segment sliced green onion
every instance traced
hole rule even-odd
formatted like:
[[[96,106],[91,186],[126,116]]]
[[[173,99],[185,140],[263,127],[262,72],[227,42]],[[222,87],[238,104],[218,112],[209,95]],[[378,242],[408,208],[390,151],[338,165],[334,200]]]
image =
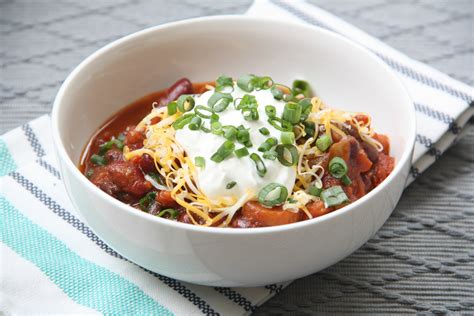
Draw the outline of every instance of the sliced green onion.
[[[292,132],[281,132],[281,135],[280,139],[283,145],[284,144],[294,144],[295,142],[295,134]]]
[[[264,77],[257,77],[254,81],[255,89],[258,90],[265,90],[270,88],[273,86],[273,82],[272,78],[267,76],[262,76]]]
[[[333,186],[321,192],[320,196],[325,205],[325,207],[330,207],[339,205],[343,203],[348,202],[350,201],[347,196],[343,190],[341,186]]]
[[[232,78],[224,75],[221,75],[216,81],[216,86],[215,90],[218,92],[220,92],[226,88],[227,87],[232,87],[233,89],[233,82]]]
[[[223,135],[227,140],[235,140],[238,132],[237,128],[231,125],[227,125],[222,127]]]
[[[197,105],[194,109],[195,114],[202,118],[211,118],[212,114],[213,114],[212,109],[203,105]]]
[[[345,185],[347,186],[352,184],[352,183],[351,179],[346,175],[348,174],[344,175],[341,179],[341,182]]]
[[[102,166],[106,165],[107,162],[105,158],[102,156],[95,154],[93,154],[90,159],[93,164],[97,165]]]
[[[205,166],[205,158],[200,156],[196,156],[195,159],[195,164],[197,167],[204,168]]]
[[[228,189],[228,190],[233,188],[237,183],[234,181],[232,181],[228,183],[227,182],[226,189]]]
[[[265,165],[263,161],[258,154],[254,153],[253,152],[250,156],[250,157],[254,162],[257,170],[257,174],[261,177],[262,177],[266,174],[267,170]]]
[[[268,118],[274,118],[276,115],[276,108],[272,105],[269,105],[265,106],[265,112]]]
[[[86,174],[87,179],[88,178],[91,178],[93,174],[93,169],[89,169]]]
[[[165,185],[164,181],[162,177],[159,173],[151,172],[147,174],[149,176],[157,183],[161,185],[165,186]]]
[[[314,122],[304,121],[303,123],[305,132],[307,137],[313,137],[315,134],[316,126]]]
[[[301,116],[301,107],[298,103],[290,102],[286,104],[285,103],[284,111],[283,109],[282,119],[293,124],[296,124],[300,122]]]
[[[278,154],[277,153],[277,152],[273,150],[268,150],[270,151],[267,151],[263,153],[263,157],[264,159],[273,160],[277,159]]]
[[[342,178],[347,173],[348,169],[346,162],[342,158],[338,157],[333,157],[329,163],[328,168],[330,174],[335,178]]]
[[[210,133],[211,131],[211,129],[210,129],[205,126],[204,127],[204,123],[201,127],[201,130],[206,133]]]
[[[258,151],[265,152],[267,152],[268,151],[278,143],[277,139],[273,137],[269,138],[268,138],[259,146]]]
[[[211,123],[211,133],[217,135],[223,135],[223,132],[221,123],[216,121]]]
[[[235,144],[231,141],[226,140],[211,157],[210,159],[213,161],[218,163],[222,161],[233,153],[235,148]]]
[[[173,101],[167,104],[167,110],[169,116],[174,115],[177,111],[177,102],[175,101]]]
[[[301,121],[302,121],[306,120],[311,112],[312,108],[311,98],[305,98],[301,100],[297,103],[300,105],[301,109]]]
[[[250,137],[249,130],[244,128],[243,126],[239,126],[236,138],[239,143],[244,144],[248,143],[250,141]]]
[[[224,111],[233,100],[233,98],[231,94],[227,93],[215,93],[209,98],[208,102],[208,106],[216,113]]]
[[[280,184],[276,183],[270,183],[261,189],[258,195],[258,199],[259,203],[265,206],[270,207],[276,206],[281,204],[285,202],[288,196],[288,191],[286,187]]]
[[[202,119],[198,116],[194,116],[191,120],[189,124],[188,123],[188,128],[191,130],[199,130],[201,128],[202,124]]]
[[[271,89],[271,92],[274,98],[274,99],[278,100],[282,100],[283,98],[283,92],[275,85],[273,85]]]
[[[325,134],[321,136],[316,140],[316,147],[323,152],[324,152],[330,147],[332,143],[332,139],[329,135]]]
[[[315,185],[311,185],[308,189],[308,194],[318,197],[319,197],[322,191],[323,191],[322,188],[323,187],[319,187]]]
[[[163,216],[168,215],[168,219],[176,219],[179,214],[180,213],[176,210],[171,208],[168,208],[163,210],[156,216],[161,217],[165,217]]]
[[[154,200],[155,200],[156,196],[156,192],[152,191],[153,192],[149,192],[143,197],[139,200],[139,204],[142,209],[142,210],[146,211],[151,205]]]
[[[237,84],[239,88],[247,92],[252,92],[254,89],[255,82],[256,78],[256,76],[249,74],[241,77],[237,80]]]
[[[239,104],[236,107],[236,109],[241,110],[252,108],[256,108],[258,105],[257,101],[255,96],[247,94],[246,94],[241,98],[239,98],[240,100]]]
[[[242,110],[243,115],[245,120],[250,121],[258,120],[259,118],[259,114],[257,108],[250,108],[248,109]]]
[[[193,118],[194,116],[195,118],[195,114],[191,113],[186,113],[188,114],[185,114],[176,119],[174,123],[172,124],[173,128],[177,130],[181,129],[189,123],[190,123]]]
[[[297,149],[294,145],[290,144],[281,144],[276,146],[275,150],[277,154],[277,157],[280,163],[285,166],[289,167],[290,166],[296,165],[296,164],[298,160],[298,153]]]
[[[259,129],[259,131],[262,135],[267,136],[270,134],[269,130],[265,127],[263,127]]]
[[[220,118],[218,114],[214,113],[213,113],[210,118],[210,121],[211,123],[219,121],[219,117]]]
[[[249,152],[247,148],[245,147],[243,147],[234,151],[235,155],[239,158],[249,155]]]
[[[125,140],[125,135],[122,133],[120,133],[117,138],[119,140],[122,142],[126,141]]]
[[[302,94],[305,98],[310,97],[311,90],[309,85],[306,81],[302,80],[294,80],[292,86],[293,94],[296,95]]]
[[[273,127],[281,131],[292,131],[293,127],[291,123],[284,120],[280,118],[276,117],[271,117],[273,118],[269,118],[268,121]]]
[[[99,155],[103,155],[115,145],[119,150],[122,150],[124,146],[123,140],[122,142],[121,140],[114,138],[112,138],[112,139],[105,143],[99,146]]]
[[[193,96],[189,95],[182,95],[177,99],[176,104],[177,102],[177,107],[179,111],[184,113],[189,111],[193,109],[195,104],[195,100],[194,100]]]

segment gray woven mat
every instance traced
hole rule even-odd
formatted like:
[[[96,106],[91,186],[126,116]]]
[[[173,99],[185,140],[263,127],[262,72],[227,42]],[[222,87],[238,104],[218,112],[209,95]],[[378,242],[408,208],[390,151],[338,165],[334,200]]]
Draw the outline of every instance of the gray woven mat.
[[[344,314],[474,314],[474,132],[451,149],[432,167],[407,189],[393,215],[375,237],[349,258],[319,273],[296,281],[285,290],[273,289],[280,293],[257,310],[255,314],[315,314],[321,315]],[[149,1],[145,0],[112,0],[22,1],[0,0],[0,134],[8,130],[49,111],[56,92],[68,73],[85,57],[111,40],[146,27],[174,20],[204,15],[243,13],[250,4],[250,0]],[[474,45],[473,30],[474,0],[431,0],[408,1],[370,0],[313,0],[312,2],[358,26],[411,56],[471,85],[474,81]]]

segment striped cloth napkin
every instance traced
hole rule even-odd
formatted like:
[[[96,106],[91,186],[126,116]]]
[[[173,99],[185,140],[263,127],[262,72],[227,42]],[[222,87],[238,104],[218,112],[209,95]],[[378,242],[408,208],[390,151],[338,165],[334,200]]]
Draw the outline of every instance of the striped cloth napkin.
[[[1,211],[0,310],[7,313],[66,313],[139,314],[176,314],[180,315],[209,314],[239,315],[249,313],[288,284],[275,284],[257,288],[230,288],[198,286],[177,281],[147,270],[127,260],[110,248],[91,231],[71,205],[62,184],[52,146],[49,116],[44,116],[0,136],[0,179],[1,186],[0,201]],[[317,26],[337,32],[365,46],[376,54],[396,72],[409,91],[414,101],[417,114],[418,132],[411,181],[437,159],[471,124],[467,124],[474,112],[473,89],[427,66],[409,58],[325,11],[304,2],[273,0],[262,0],[254,3],[247,14],[258,16],[269,16]]]

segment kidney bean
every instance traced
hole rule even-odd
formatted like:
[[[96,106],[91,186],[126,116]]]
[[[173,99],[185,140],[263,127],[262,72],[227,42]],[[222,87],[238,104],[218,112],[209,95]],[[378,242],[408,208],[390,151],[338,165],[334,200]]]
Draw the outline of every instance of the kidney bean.
[[[192,84],[189,79],[186,78],[182,78],[176,82],[169,88],[167,90],[165,96],[163,96],[159,103],[159,106],[165,106],[172,101],[177,99],[180,96],[184,94],[192,94],[193,92],[193,88]]]

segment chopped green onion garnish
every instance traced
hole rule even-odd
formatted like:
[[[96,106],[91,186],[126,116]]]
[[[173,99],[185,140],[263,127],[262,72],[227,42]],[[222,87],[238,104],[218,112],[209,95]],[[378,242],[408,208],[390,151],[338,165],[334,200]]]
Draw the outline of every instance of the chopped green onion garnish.
[[[175,101],[173,101],[167,104],[167,110],[169,116],[174,115],[177,111],[177,102]]]
[[[176,100],[178,110],[181,112],[187,112],[193,109],[195,104],[195,100],[194,100],[193,96],[189,95],[182,95]]]
[[[156,192],[152,191],[153,192],[149,192],[143,197],[139,200],[139,204],[142,209],[142,210],[147,211],[156,197]]]
[[[263,127],[259,129],[260,133],[265,136],[268,136],[270,134],[269,130],[265,127]]]
[[[309,137],[313,137],[315,135],[315,131],[316,127],[314,122],[304,121],[303,123],[305,130],[306,136]]]
[[[120,133],[117,138],[119,140],[123,142],[125,141],[125,135],[122,133]]]
[[[277,155],[278,155],[276,151],[272,150],[268,150],[270,151],[267,151],[263,153],[263,157],[264,159],[273,160],[277,159]]]
[[[213,113],[211,108],[201,105],[197,105],[194,109],[195,114],[202,118],[211,118],[211,117]]]
[[[216,113],[224,111],[232,101],[233,99],[232,95],[228,93],[215,93],[209,98],[208,102],[208,106]]]
[[[235,148],[235,144],[231,141],[226,140],[211,157],[210,159],[215,162],[217,162],[217,163],[222,161],[233,153]]]
[[[343,190],[341,186],[333,186],[321,192],[320,196],[325,205],[325,207],[330,207],[339,205],[346,202],[350,202],[347,196]]]
[[[271,89],[271,92],[274,98],[274,99],[278,100],[282,100],[283,96],[283,92],[275,85],[273,85]]]
[[[231,125],[227,125],[222,127],[223,135],[227,140],[235,140],[238,132],[237,128]]]
[[[201,130],[206,133],[210,133],[211,131],[211,129],[207,128],[209,127],[204,126],[204,123],[201,127]]]
[[[288,196],[288,191],[286,187],[280,184],[276,183],[270,183],[261,189],[258,195],[258,199],[259,203],[265,206],[270,207],[276,206],[281,204],[285,202]]]
[[[309,84],[305,81],[301,80],[294,80],[292,86],[293,94],[296,95],[302,94],[305,98],[310,97],[310,93],[311,93]]]
[[[236,109],[241,110],[253,108],[256,108],[258,105],[257,101],[255,96],[247,94],[245,94],[240,100],[239,104],[236,107]]]
[[[161,217],[165,217],[163,216],[168,215],[168,219],[176,219],[179,214],[180,213],[176,210],[171,208],[168,208],[163,210],[156,216]]]
[[[273,137],[269,138],[267,138],[264,143],[263,143],[259,146],[258,151],[265,152],[267,152],[268,151],[278,143],[277,139]]]
[[[297,149],[294,145],[290,144],[281,144],[276,146],[275,150],[277,154],[277,157],[280,163],[285,166],[292,166],[296,164],[298,160],[298,153]]]
[[[247,92],[252,92],[254,89],[255,82],[256,78],[256,76],[250,74],[240,77],[237,81],[237,85],[243,90]]]
[[[305,98],[301,100],[297,103],[301,106],[301,121],[302,121],[306,120],[311,112],[312,108],[311,98]]]
[[[102,156],[95,154],[93,154],[90,159],[93,164],[97,165],[102,166],[106,165],[106,159]]]
[[[210,118],[210,121],[211,123],[219,121],[219,117],[220,118],[218,114],[214,113],[213,113]]]
[[[324,152],[330,147],[332,143],[332,139],[329,135],[325,134],[321,135],[316,141],[316,144],[317,148],[323,152]]]
[[[268,118],[274,118],[276,115],[276,108],[272,105],[269,105],[265,106],[265,112]]]
[[[86,174],[87,179],[88,178],[91,178],[93,174],[93,169],[89,169]]]
[[[254,153],[253,152],[250,156],[250,157],[254,162],[256,166],[257,172],[260,177],[262,177],[266,174],[267,170],[265,165],[263,161],[258,154]]]
[[[115,145],[118,148],[116,149],[122,150],[124,146],[123,140],[122,142],[121,140],[114,138],[112,138],[112,139],[105,143],[99,146],[99,155],[103,155]]]
[[[162,177],[159,173],[151,172],[146,175],[150,176],[153,179],[159,184],[161,185],[165,185],[164,181]]]
[[[249,130],[244,128],[243,126],[239,126],[236,137],[238,142],[245,145],[246,144],[250,141],[250,137]]]
[[[300,122],[301,116],[301,107],[298,103],[290,102],[286,104],[285,103],[284,111],[283,109],[282,119],[293,124],[296,124]]]
[[[189,124],[188,123],[188,128],[191,130],[199,130],[201,128],[202,124],[202,119],[198,116],[194,116],[191,120]]]
[[[196,156],[195,159],[195,164],[197,167],[204,168],[205,166],[205,158],[200,156]]]
[[[315,185],[311,185],[308,189],[308,194],[318,197],[319,197],[322,191],[322,187],[319,187]]]
[[[351,185],[352,183],[351,179],[346,175],[348,174],[344,175],[341,179],[341,181],[344,185],[348,186],[346,185]]]
[[[341,178],[347,173],[348,169],[346,162],[341,158],[339,157],[333,157],[329,163],[328,168],[330,174],[335,178]]]
[[[233,188],[237,183],[234,181],[232,181],[228,183],[227,182],[226,189],[228,189],[228,190]]]
[[[216,121],[211,123],[211,133],[215,134],[216,135],[223,135],[223,132],[221,123]]]
[[[273,118],[269,118],[268,121],[273,127],[281,131],[292,131],[293,129],[293,127],[291,123],[281,119],[282,118],[275,117],[271,117]]]
[[[233,89],[233,82],[232,78],[224,75],[221,75],[216,81],[216,86],[215,90],[218,92],[220,92],[226,88],[227,87],[232,87]]]
[[[292,132],[281,132],[281,136],[280,139],[283,145],[284,144],[293,144],[295,141],[295,134]]]
[[[242,147],[242,148],[235,150],[235,152],[234,152],[236,156],[237,157],[239,158],[249,155],[249,152],[247,148],[246,147]]]
[[[254,85],[256,90],[263,90],[268,89],[273,86],[273,81],[271,77],[265,76],[263,77],[257,77],[254,81]]]
[[[259,114],[257,108],[247,108],[249,109],[242,110],[243,115],[245,120],[250,121],[258,120],[259,118]]]
[[[174,123],[172,124],[173,128],[177,130],[181,129],[186,125],[191,122],[191,121],[195,116],[196,115],[192,113],[189,113],[185,114],[176,119]]]

